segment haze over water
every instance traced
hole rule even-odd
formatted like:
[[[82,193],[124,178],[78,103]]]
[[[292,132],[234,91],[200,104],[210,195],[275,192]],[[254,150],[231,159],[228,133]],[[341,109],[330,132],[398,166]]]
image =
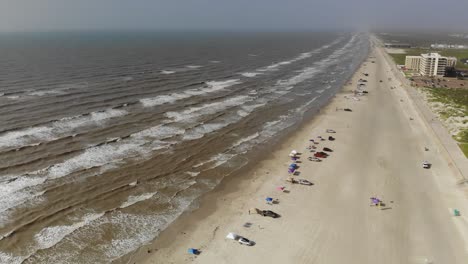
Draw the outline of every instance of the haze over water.
[[[130,33],[95,32],[87,33],[9,34],[0,39],[0,181],[0,263],[106,263],[124,255],[151,241],[198,197],[213,188],[227,175],[250,163],[254,165],[260,152],[296,127],[303,118],[309,118],[335,94],[365,58],[369,47],[367,35],[341,33]]]

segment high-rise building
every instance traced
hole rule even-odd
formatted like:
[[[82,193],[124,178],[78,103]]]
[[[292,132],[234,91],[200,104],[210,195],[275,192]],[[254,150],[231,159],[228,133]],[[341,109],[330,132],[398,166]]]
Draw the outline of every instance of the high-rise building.
[[[428,53],[426,54],[421,54],[421,56],[406,56],[405,63],[406,68],[414,70],[419,71],[421,75],[426,76],[443,76],[445,73],[446,67],[455,67],[457,60],[455,57],[448,57],[442,56],[437,53]]]
[[[405,66],[407,69],[414,70],[419,72],[419,68],[421,59],[421,56],[406,56],[405,62]]]
[[[425,54],[421,54],[421,58],[419,70],[422,75],[427,76],[444,76],[446,67],[451,67],[455,66],[456,62],[456,58],[452,57],[444,57],[437,53],[429,53]]]

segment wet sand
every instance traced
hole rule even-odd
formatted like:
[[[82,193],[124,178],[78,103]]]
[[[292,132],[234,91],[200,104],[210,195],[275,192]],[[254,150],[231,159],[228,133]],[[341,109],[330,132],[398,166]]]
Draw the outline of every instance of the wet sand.
[[[185,214],[161,234],[160,238],[128,259],[121,260],[125,263],[347,263],[463,263],[468,259],[466,233],[468,222],[463,212],[468,212],[466,198],[456,184],[457,179],[446,160],[441,154],[440,145],[428,130],[406,93],[400,85],[392,89],[388,78],[392,78],[389,65],[384,59],[381,49],[373,49],[371,56],[356,73],[350,82],[315,119],[305,123],[253,169],[244,171],[239,177],[229,177],[216,189],[202,198],[199,209]],[[306,150],[310,138],[329,135],[324,132],[328,128],[336,130],[335,141],[321,141],[317,148],[329,147],[335,151],[320,163],[306,160],[310,154]],[[285,181],[290,160],[287,155],[293,149],[303,152],[299,178],[303,178],[313,182],[314,186],[291,185]],[[360,101],[348,99],[359,78],[367,79],[368,96],[360,97]],[[225,238],[228,232],[234,232],[256,242],[252,247],[243,246]],[[275,219],[248,214],[248,209],[254,207],[275,211],[282,217]],[[369,201],[372,196],[380,197],[386,205],[382,208],[371,207]],[[196,248],[201,251],[201,255],[195,256],[187,254],[187,248]],[[278,198],[279,204],[269,205],[265,203],[265,197]],[[427,171],[421,167],[422,160],[428,160],[434,165]],[[451,211],[455,207],[463,213],[461,217],[453,217]],[[276,186],[285,186],[289,193],[276,191]],[[352,112],[341,111],[336,108],[352,108]],[[251,223],[250,227],[244,227],[245,223]],[[429,147],[429,151],[424,151],[425,146]],[[371,76],[365,77],[364,72]]]

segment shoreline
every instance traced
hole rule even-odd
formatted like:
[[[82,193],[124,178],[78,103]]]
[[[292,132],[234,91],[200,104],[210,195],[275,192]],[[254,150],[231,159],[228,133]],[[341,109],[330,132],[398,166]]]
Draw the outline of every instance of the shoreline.
[[[299,127],[263,157],[256,167],[243,170],[234,177],[226,177],[216,188],[199,199],[200,207],[192,212],[186,212],[175,221],[151,244],[141,248],[137,252],[118,263],[296,263],[358,264],[369,263],[463,263],[468,257],[468,220],[467,216],[455,217],[451,215],[454,208],[468,213],[466,197],[456,183],[457,178],[445,156],[440,145],[431,133],[415,104],[407,94],[403,85],[392,88],[396,79],[390,65],[373,41],[372,49],[348,82],[330,100],[318,115],[302,122]],[[336,130],[336,141],[320,142],[319,147],[328,147],[334,150],[329,157],[318,163],[308,161],[303,154],[299,177],[313,182],[314,186],[307,187],[285,183],[286,169],[290,161],[287,155],[293,148],[302,153],[310,143],[306,140],[319,135],[328,136],[324,130],[328,128]],[[368,80],[366,88],[370,93],[356,100],[346,97],[355,86],[360,77]],[[224,238],[228,232],[234,232],[256,242],[253,247],[246,247]],[[282,215],[277,220],[246,213],[253,207],[274,211]],[[380,197],[386,205],[380,210],[368,205],[369,197]],[[266,205],[264,201],[265,196],[280,199],[278,204]],[[429,160],[433,165],[429,171],[421,168],[421,160]],[[198,248],[202,253],[197,256],[187,254],[187,248]],[[286,186],[288,193],[277,192],[276,186]],[[352,113],[337,110],[339,108],[352,108]],[[423,151],[424,146],[429,146],[430,151]],[[364,77],[361,73],[369,73],[369,77]]]
[[[254,189],[258,189],[260,184],[266,179],[269,174],[270,170],[266,169],[270,163],[276,161],[278,153],[284,153],[284,150],[290,149],[295,141],[308,130],[317,126],[321,119],[325,118],[327,112],[334,110],[337,107],[336,102],[338,96],[352,93],[352,80],[358,77],[360,70],[367,62],[371,49],[357,68],[355,72],[345,81],[343,86],[320,108],[316,110],[298,124],[293,126],[293,131],[283,135],[277,142],[277,146],[263,146],[263,151],[271,151],[271,153],[262,155],[259,159],[259,164],[251,164],[251,162],[231,175],[226,176],[214,189],[194,200],[191,205],[191,209],[185,211],[173,222],[165,229],[160,234],[156,239],[149,244],[141,247],[137,250],[117,260],[112,263],[150,263],[160,249],[174,247],[177,240],[187,234],[192,232],[196,229],[195,225],[225,206],[223,204],[227,202],[226,196],[237,194],[247,187],[252,188],[252,182],[258,183]],[[185,253],[185,248],[179,251]],[[260,173],[264,171],[268,171],[268,173]]]

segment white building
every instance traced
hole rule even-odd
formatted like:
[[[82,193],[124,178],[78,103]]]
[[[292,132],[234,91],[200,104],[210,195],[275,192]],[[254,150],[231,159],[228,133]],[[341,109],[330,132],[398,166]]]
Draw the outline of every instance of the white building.
[[[408,69],[412,70],[419,71],[420,62],[421,60],[421,56],[406,56],[405,63],[405,68]]]
[[[455,44],[442,44],[437,43],[433,44],[430,44],[431,48],[438,49],[464,49],[468,48],[468,46],[467,45]]]
[[[426,76],[444,76],[446,67],[455,67],[457,60],[455,57],[448,57],[442,56],[437,53],[428,53],[426,54],[421,54],[421,56],[406,56],[405,63],[405,68],[419,71],[421,75]]]

